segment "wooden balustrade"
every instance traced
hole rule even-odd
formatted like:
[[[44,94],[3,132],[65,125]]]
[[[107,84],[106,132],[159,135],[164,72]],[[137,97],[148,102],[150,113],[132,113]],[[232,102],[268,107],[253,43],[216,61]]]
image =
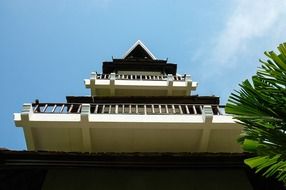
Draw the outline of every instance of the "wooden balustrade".
[[[133,114],[152,115],[156,115],[167,114],[171,115],[173,114],[180,115],[184,114],[191,115],[201,115],[203,112],[203,106],[205,105],[199,104],[131,104],[127,103],[121,104],[99,104],[94,103],[90,104],[90,114]],[[33,103],[33,109],[34,113],[81,113],[82,104],[78,103]],[[214,115],[224,115],[223,110],[224,106],[212,105],[212,110]]]
[[[141,75],[133,74],[135,75],[129,74],[116,74],[115,77],[115,79],[122,80],[155,80],[153,81],[160,80],[167,80],[167,75]],[[109,80],[110,78],[110,74],[96,74],[96,79]],[[184,81],[185,79],[185,75],[183,76],[173,75],[173,80],[176,81]]]

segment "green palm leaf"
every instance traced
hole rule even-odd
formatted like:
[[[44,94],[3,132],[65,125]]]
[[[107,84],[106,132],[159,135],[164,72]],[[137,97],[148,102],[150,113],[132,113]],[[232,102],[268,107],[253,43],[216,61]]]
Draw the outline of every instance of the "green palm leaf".
[[[241,89],[231,94],[226,107],[226,113],[232,114],[237,121],[244,126],[244,130],[241,136],[237,141],[243,145],[244,150],[256,153],[257,157],[250,158],[245,160],[245,163],[258,172],[268,177],[275,176],[278,180],[286,182],[286,43],[285,43],[278,46],[279,55],[272,51],[270,52],[265,52],[265,54],[269,59],[265,61],[260,60],[262,66],[252,78],[252,80],[245,80],[240,85]]]

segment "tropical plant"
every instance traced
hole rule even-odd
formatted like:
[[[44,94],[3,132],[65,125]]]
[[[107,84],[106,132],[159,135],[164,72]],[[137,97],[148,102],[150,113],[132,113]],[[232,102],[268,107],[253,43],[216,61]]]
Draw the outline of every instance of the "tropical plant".
[[[236,91],[230,95],[226,108],[226,112],[233,115],[237,122],[243,125],[243,132],[238,140],[239,143],[241,143],[244,150],[252,152],[256,154],[256,156],[245,160],[246,164],[260,173],[267,177],[273,176],[286,184],[286,43],[278,45],[279,55],[272,51],[264,53],[268,57],[267,61],[260,60],[262,66],[258,69],[257,73],[253,76],[251,81],[246,80],[240,84],[241,89]]]

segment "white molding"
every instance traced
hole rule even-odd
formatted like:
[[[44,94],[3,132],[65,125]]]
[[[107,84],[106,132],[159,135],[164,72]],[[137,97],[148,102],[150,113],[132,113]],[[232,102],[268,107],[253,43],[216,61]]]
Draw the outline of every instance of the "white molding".
[[[18,127],[51,127],[53,122],[57,128],[59,124],[62,127],[77,127],[79,122],[84,122],[85,124],[100,123],[146,123],[144,124],[151,123],[174,124],[174,123],[179,125],[184,123],[187,124],[201,124],[205,123],[204,119],[205,115],[167,115],[159,115],[121,114],[92,114],[88,113],[82,114],[59,114],[41,113],[33,114],[29,121],[24,120],[19,117],[20,113],[15,113],[15,121]],[[208,125],[217,125],[213,128],[228,129],[233,129],[238,126],[235,122],[231,116],[219,116],[215,115]]]

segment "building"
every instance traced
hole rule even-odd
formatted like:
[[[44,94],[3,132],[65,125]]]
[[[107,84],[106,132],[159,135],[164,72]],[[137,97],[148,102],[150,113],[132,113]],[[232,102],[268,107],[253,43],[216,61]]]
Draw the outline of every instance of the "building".
[[[91,90],[91,96],[66,96],[67,103],[43,103],[38,101],[34,103],[24,104],[22,112],[15,114],[15,124],[24,129],[28,150],[60,151],[69,152],[196,152],[219,152],[238,153],[242,151],[236,141],[241,129],[230,116],[223,114],[219,101],[219,97],[211,96],[190,96],[197,87],[197,83],[192,80],[190,75],[177,75],[177,65],[156,58],[146,47],[142,42],[138,41],[126,52],[122,59],[114,59],[110,62],[103,62],[102,69],[102,75],[92,71],[90,78],[85,80],[85,86]]]
[[[92,71],[90,78],[84,81],[85,85],[91,92],[91,96],[66,96],[67,103],[43,103],[37,100],[33,103],[24,104],[21,113],[14,114],[14,120],[17,126],[23,128],[27,145],[28,151],[18,151],[0,150],[0,182],[5,180],[5,183],[0,183],[0,189],[131,189],[237,189],[252,190],[281,189],[282,185],[255,175],[243,165],[243,160],[251,155],[242,152],[236,140],[241,131],[241,127],[235,123],[231,116],[224,114],[223,107],[219,103],[219,97],[192,95],[198,85],[189,75],[177,75],[177,65],[155,57],[141,41],[137,41],[126,53],[121,59],[114,59],[108,62],[103,62],[101,74]]]

